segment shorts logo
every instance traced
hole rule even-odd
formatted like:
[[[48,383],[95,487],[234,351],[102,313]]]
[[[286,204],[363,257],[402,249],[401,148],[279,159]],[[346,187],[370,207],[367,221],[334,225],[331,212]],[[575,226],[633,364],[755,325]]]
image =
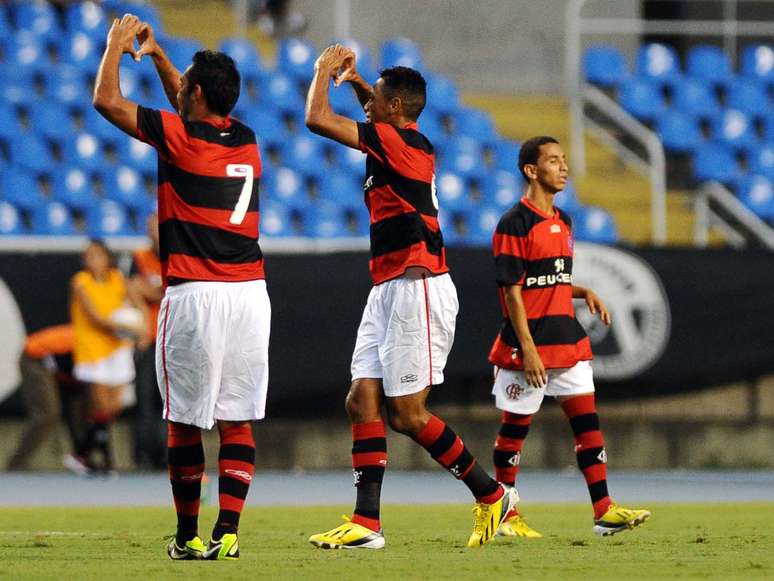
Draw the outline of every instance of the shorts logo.
[[[248,473],[246,471],[233,469],[225,469],[224,471],[225,473],[242,479],[248,482],[252,481],[252,476]]]
[[[520,462],[520,452],[517,451],[507,460],[508,464],[515,467],[515,466],[519,466]]]
[[[418,376],[414,374],[409,374],[402,376],[400,379],[400,383],[403,384],[416,382],[418,380]]]
[[[597,455],[597,459],[602,463],[607,463],[607,459],[606,450],[602,449],[600,453]]]
[[[509,399],[514,400],[519,400],[520,396],[524,391],[523,387],[516,383],[512,383],[505,387],[505,393]]]

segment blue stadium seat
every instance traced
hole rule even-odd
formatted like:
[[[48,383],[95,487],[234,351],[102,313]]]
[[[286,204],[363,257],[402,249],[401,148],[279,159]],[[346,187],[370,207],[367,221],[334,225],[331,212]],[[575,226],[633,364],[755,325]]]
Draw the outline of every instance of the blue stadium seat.
[[[694,153],[694,177],[698,182],[717,181],[724,183],[733,183],[739,176],[739,170],[737,161],[732,149],[723,144],[717,143],[707,143],[697,147]]]
[[[65,108],[54,106],[50,104],[43,103],[30,110],[30,118],[32,130],[37,134],[42,136],[48,139],[62,143],[66,140],[71,139],[75,129],[73,118]]]
[[[568,180],[565,186],[565,189],[557,193],[555,197],[555,204],[567,212],[575,211],[574,210],[581,206],[576,189],[572,180]]]
[[[466,241],[465,236],[459,233],[455,227],[453,212],[444,208],[440,208],[438,215],[438,219],[442,234],[445,247],[455,247],[463,245]]]
[[[492,145],[493,167],[496,169],[508,171],[513,173],[518,172],[518,157],[521,145],[515,141],[507,139],[499,139]]]
[[[764,139],[767,141],[774,141],[774,113],[770,113],[764,121]]]
[[[482,174],[485,168],[482,145],[475,139],[463,135],[450,140],[446,143],[440,152],[440,164],[442,168],[455,172],[465,177]]]
[[[365,173],[365,164],[366,156],[361,151],[345,146],[339,144],[335,144],[333,149],[337,167],[348,171],[353,175],[359,177],[361,181]]]
[[[679,60],[676,52],[673,47],[659,43],[646,43],[639,48],[636,61],[636,72],[637,76],[644,77],[662,83],[670,84],[679,81],[682,75],[681,74]]]
[[[327,166],[323,149],[324,143],[323,139],[316,136],[310,133],[301,133],[295,137],[287,140],[281,147],[280,156],[284,165],[294,168],[301,173],[308,176],[321,177],[327,170]]]
[[[275,201],[268,201],[261,204],[260,215],[261,225],[260,229],[262,237],[269,237],[267,238],[292,236],[295,234],[290,214],[287,208],[282,204]]]
[[[314,72],[314,65],[317,55],[314,46],[307,41],[297,38],[287,38],[280,41],[278,48],[277,65],[278,70],[289,75],[295,80],[306,81],[310,80]]]
[[[102,144],[98,137],[90,133],[83,132],[75,135],[72,141],[66,143],[64,151],[65,160],[69,163],[80,166],[88,170],[99,170],[105,162],[103,151]]]
[[[644,121],[652,121],[657,117],[663,114],[666,110],[665,102],[659,86],[651,80],[643,79],[632,79],[622,84],[619,90],[619,101],[622,107],[637,118]]]
[[[337,203],[326,200],[318,200],[304,209],[304,234],[318,238],[337,238],[349,236],[349,230],[346,222],[344,210]]]
[[[2,5],[0,5],[0,38],[6,38],[10,36],[13,31],[13,27],[4,8],[6,8]]]
[[[170,59],[180,71],[184,71],[191,63],[195,53],[205,48],[202,43],[195,39],[179,37],[166,37],[161,42],[167,54]]]
[[[95,204],[98,199],[93,190],[93,187],[89,176],[83,169],[73,166],[61,169],[56,175],[54,185],[53,199],[64,204],[71,209],[83,212]]]
[[[770,84],[774,82],[774,48],[769,45],[754,45],[746,47],[742,52],[740,67],[741,73],[745,76],[753,78]]]
[[[56,12],[51,4],[47,2],[33,1],[14,3],[11,6],[14,13],[14,18],[17,28],[21,30],[27,30],[42,38],[56,38],[61,34],[61,30]]]
[[[0,105],[0,140],[18,139],[19,134],[23,131],[23,129],[15,112],[7,105]]]
[[[144,1],[140,2],[136,0],[103,0],[103,6],[108,16],[120,18],[123,14],[128,13],[134,14],[142,21],[150,23],[153,28],[157,38],[164,37],[163,31],[162,22],[159,12],[149,3]]]
[[[497,206],[502,211],[509,208],[518,202],[523,194],[523,181],[512,172],[504,170],[498,170],[493,172],[488,173],[483,183],[484,200],[489,204]]]
[[[233,37],[224,39],[219,46],[219,50],[230,56],[235,62],[239,71],[243,76],[248,73],[262,70],[262,59],[254,44],[250,41],[243,38]]]
[[[679,111],[671,110],[658,117],[656,121],[656,131],[662,141],[665,148],[669,151],[679,153],[684,153],[693,151],[703,140],[702,134],[696,119],[689,114]]]
[[[765,87],[757,81],[743,78],[737,78],[730,83],[727,89],[726,107],[739,110],[751,116],[762,118],[771,111],[774,104],[769,98]]]
[[[157,169],[157,156],[153,147],[141,141],[126,136],[121,142],[119,149],[119,161],[133,167],[144,174],[149,173],[155,173]]]
[[[288,132],[284,122],[280,118],[277,113],[269,109],[263,108],[253,109],[248,111],[244,118],[244,122],[255,132],[259,144],[263,147],[270,145],[279,145],[285,142],[288,138]]]
[[[73,221],[71,212],[66,205],[58,201],[50,201],[39,206],[32,211],[31,218],[31,233],[35,235],[72,235],[77,234]]]
[[[79,31],[61,38],[59,51],[63,61],[76,66],[88,73],[92,73],[97,70],[100,62],[104,46],[104,41],[96,39],[84,32]]]
[[[324,174],[320,180],[319,185],[319,195],[321,200],[326,200],[334,202],[338,204],[343,208],[354,210],[358,209],[363,203],[363,191],[358,179],[350,173],[338,171],[331,171]]]
[[[25,234],[25,231],[21,216],[16,208],[11,204],[5,201],[0,201],[0,235],[20,235]]]
[[[2,76],[0,79],[0,104],[4,107],[7,105],[22,105],[28,103],[31,95],[35,95],[35,85],[31,69],[14,65],[10,65],[1,69]]]
[[[722,114],[713,121],[713,139],[723,142],[736,147],[746,147],[757,140],[755,133],[754,126],[749,116],[741,111],[733,109],[726,109]]]
[[[593,242],[603,244],[615,244],[618,240],[618,235],[614,220],[610,214],[602,208],[594,207],[589,207],[582,210],[576,210],[573,216],[573,232],[577,240]]]
[[[303,176],[298,172],[290,168],[280,166],[265,174],[263,181],[268,199],[294,207],[300,207],[308,204],[308,198]]]
[[[123,236],[136,234],[132,228],[126,211],[121,204],[113,200],[101,199],[95,204],[89,207],[86,212],[86,227],[89,235],[93,237],[114,236]]]
[[[417,45],[412,41],[406,38],[394,38],[385,41],[382,45],[381,50],[381,58],[382,68],[387,68],[397,66],[401,66],[410,67],[421,71],[423,68],[423,60],[421,51]]]
[[[682,113],[702,118],[711,118],[717,115],[720,110],[720,106],[712,89],[708,84],[700,80],[687,78],[675,83],[673,97],[674,107]]]
[[[42,138],[32,134],[28,134],[22,139],[17,141],[11,149],[11,162],[17,167],[21,167],[36,173],[50,172],[55,167],[55,162],[51,155],[49,148],[44,142]]]
[[[96,37],[105,36],[107,29],[107,21],[103,7],[98,2],[90,1],[70,4],[66,9],[65,14],[65,25],[67,30],[71,33],[81,31]]]
[[[494,232],[501,216],[503,212],[498,206],[481,206],[472,213],[469,226],[468,239],[473,245],[482,246],[491,246]]]
[[[92,97],[88,87],[85,72],[75,66],[66,64],[61,64],[46,70],[45,76],[46,96],[48,100],[56,100],[64,106],[75,107],[84,110],[91,105],[90,101]]]
[[[15,33],[10,43],[7,61],[19,67],[42,67],[49,63],[43,40],[26,30],[22,30]]]
[[[438,199],[439,207],[447,211],[452,211],[468,210],[472,208],[473,204],[466,187],[466,183],[463,176],[447,171],[442,171],[436,175],[436,194]]]
[[[737,189],[737,194],[740,200],[749,208],[759,216],[766,220],[770,220],[774,219],[774,183],[769,179],[763,176],[754,175],[741,180]]]
[[[108,144],[112,145],[115,149],[119,149],[123,141],[130,137],[106,119],[94,108],[91,107],[86,109],[85,120],[85,131],[95,136],[99,140],[103,147]]]
[[[629,78],[629,72],[626,58],[620,50],[610,46],[599,45],[590,47],[584,52],[582,65],[584,78],[589,82],[604,87],[616,87]]]
[[[709,45],[701,45],[692,47],[688,50],[686,58],[686,71],[689,76],[703,80],[710,83],[725,83],[731,78],[732,74],[731,64],[725,52],[720,47]]]
[[[145,210],[148,205],[150,198],[144,187],[142,176],[137,170],[128,166],[118,166],[98,173],[103,184],[105,198],[113,200],[134,211],[141,212]]]
[[[497,136],[497,132],[493,121],[490,115],[486,112],[477,109],[465,108],[459,108],[453,116],[454,122],[454,129],[455,133],[471,137],[483,142],[494,140]]]
[[[296,81],[290,76],[283,73],[276,72],[266,77],[264,82],[261,87],[263,101],[264,100],[269,103],[275,108],[280,111],[292,113],[303,111],[304,105],[304,100],[299,92]]]
[[[751,173],[763,175],[774,181],[774,141],[763,144],[759,147],[754,147],[747,150],[748,165]]]
[[[17,168],[6,170],[3,174],[0,189],[3,193],[3,199],[20,209],[29,212],[39,205],[45,202],[45,199],[38,181],[33,174],[29,173]]]
[[[353,39],[340,39],[334,41],[354,51],[356,58],[356,67],[360,75],[369,83],[374,83],[378,77],[378,73],[375,66],[370,50],[366,45]]]
[[[427,102],[432,104],[433,109],[443,114],[454,114],[460,107],[459,91],[455,83],[451,80],[439,74],[431,73],[425,75],[427,83]]]
[[[329,92],[329,100],[331,107],[339,114],[357,120],[365,121],[364,111],[353,91],[347,86],[340,87]]]
[[[442,149],[450,136],[445,129],[437,111],[431,108],[426,108],[419,117],[418,122],[419,131],[428,139],[435,148]]]

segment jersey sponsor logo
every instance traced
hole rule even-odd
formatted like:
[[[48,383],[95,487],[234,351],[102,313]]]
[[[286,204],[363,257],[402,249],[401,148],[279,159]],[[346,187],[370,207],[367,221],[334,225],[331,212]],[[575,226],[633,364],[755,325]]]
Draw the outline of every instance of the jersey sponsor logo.
[[[565,260],[562,258],[557,258],[554,263],[554,267],[557,273],[563,272],[565,268]]]
[[[525,390],[520,384],[516,383],[512,383],[507,385],[504,390],[507,397],[512,400],[519,400],[520,396]]]
[[[415,374],[409,374],[402,376],[400,379],[400,383],[403,384],[416,382],[418,380],[418,376]]]
[[[597,316],[591,315],[582,300],[576,301],[576,317],[585,329],[592,343],[594,354],[594,375],[602,380],[615,381],[630,379],[642,373],[657,362],[670,340],[671,316],[669,302],[659,277],[645,261],[635,255],[617,248],[586,243],[577,243],[574,261],[575,278],[578,285],[593,287],[603,299],[611,312],[613,323],[610,327],[603,324]]]
[[[541,288],[553,286],[557,284],[572,284],[572,274],[564,272],[559,272],[558,274],[552,275],[531,276],[526,278],[525,284],[525,288],[530,288],[534,287]]]
[[[252,476],[247,472],[242,470],[232,469],[225,469],[224,472],[229,475],[238,477],[248,482],[252,481]]]

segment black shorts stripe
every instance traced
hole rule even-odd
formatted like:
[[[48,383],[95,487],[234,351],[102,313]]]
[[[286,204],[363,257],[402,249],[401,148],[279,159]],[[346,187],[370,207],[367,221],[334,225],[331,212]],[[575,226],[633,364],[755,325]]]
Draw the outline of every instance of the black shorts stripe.
[[[245,499],[249,489],[249,484],[227,475],[221,475],[219,478],[218,488],[219,494],[226,494],[239,499]]]
[[[221,210],[234,210],[240,197],[245,180],[237,177],[215,177],[199,175],[187,172],[160,159],[158,179],[160,185],[166,182],[170,183],[178,196],[186,205]],[[253,183],[253,188],[247,212],[259,211],[259,178],[254,178]]]
[[[445,426],[443,431],[437,440],[427,448],[428,451],[433,458],[438,458],[450,449],[456,440],[456,434],[447,426]]]
[[[574,345],[586,337],[585,331],[574,317],[563,315],[557,315],[528,320],[528,325],[535,344],[540,346],[551,345]],[[501,338],[508,345],[512,347],[519,347],[518,340],[509,320],[504,320],[501,329]]]
[[[407,248],[419,242],[425,242],[428,252],[433,255],[440,256],[443,249],[443,238],[440,230],[436,232],[431,231],[426,225],[417,211],[403,214],[388,218],[371,225],[370,229],[371,247],[371,253],[374,258]]]
[[[181,254],[204,259],[212,259],[220,263],[235,264],[253,263],[261,260],[263,256],[256,239],[217,228],[174,219],[169,219],[159,224],[160,242],[160,258],[162,262],[167,261],[170,254]]]
[[[603,447],[599,447],[595,448],[591,448],[577,452],[577,457],[578,467],[582,470],[594,465],[603,463],[600,457],[604,449]]]
[[[386,438],[381,437],[358,440],[353,442],[352,453],[379,452],[386,452],[387,448]]]
[[[194,466],[204,464],[205,460],[203,448],[201,444],[196,444],[188,446],[172,447],[168,448],[168,464],[172,466]]]
[[[245,462],[254,464],[255,458],[255,447],[242,444],[225,444],[220,447],[219,460],[231,460]]]
[[[529,425],[510,424],[502,423],[498,434],[503,437],[513,439],[525,439],[529,431]]]
[[[191,137],[211,143],[222,145],[226,147],[238,147],[257,143],[255,134],[252,130],[240,122],[232,118],[232,123],[230,127],[223,129],[206,122],[184,122],[187,133]]]
[[[369,483],[382,483],[385,470],[385,466],[365,466],[356,469],[355,471],[359,473],[359,477],[356,486],[358,486]]]
[[[597,502],[609,496],[607,484],[607,480],[602,480],[588,486],[590,496],[592,503]]]
[[[201,490],[201,480],[193,481],[170,480],[173,494],[175,498],[190,502],[200,498]]]
[[[575,416],[569,420],[573,431],[576,436],[586,432],[595,431],[599,430],[599,419],[598,414],[593,413]]]

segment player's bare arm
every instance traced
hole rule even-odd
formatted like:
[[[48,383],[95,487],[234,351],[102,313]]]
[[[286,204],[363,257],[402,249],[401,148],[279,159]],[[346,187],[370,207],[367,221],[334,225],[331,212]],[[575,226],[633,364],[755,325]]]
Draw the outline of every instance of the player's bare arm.
[[[596,293],[590,289],[574,285],[572,288],[572,294],[573,298],[577,298],[584,299],[592,315],[599,314],[599,316],[605,325],[611,325],[611,316],[609,311],[606,306]]]
[[[364,109],[366,105],[373,97],[373,87],[364,79],[360,75],[356,67],[356,57],[353,55],[351,59],[346,59],[342,66],[342,70],[334,80],[334,86],[339,87],[343,82],[348,82],[353,89],[358,100]]]
[[[137,54],[139,58],[146,55],[151,57],[161,82],[167,98],[176,112],[179,108],[177,98],[177,94],[180,88],[181,78],[182,74],[178,71],[156,39],[155,34],[150,24],[143,22],[137,34],[137,40],[140,45]]]
[[[331,78],[335,78],[345,61],[350,58],[354,58],[352,51],[340,45],[334,45],[325,49],[315,63],[315,72],[307,96],[305,118],[306,125],[312,132],[332,139],[352,148],[359,149],[359,136],[357,123],[353,120],[335,113],[330,105],[328,93]]]
[[[141,23],[137,17],[127,13],[122,19],[115,19],[108,34],[107,45],[100,64],[95,83],[93,99],[93,105],[106,119],[131,136],[137,136],[137,111],[138,105],[126,99],[121,93],[119,82],[119,66],[122,55],[126,53],[132,55],[135,60],[139,58],[134,48],[134,41],[141,27]]]
[[[547,383],[547,373],[536,347],[528,325],[528,321],[522,295],[522,285],[512,285],[505,288],[504,296],[509,318],[520,344],[523,356],[525,377],[529,385],[538,388],[543,388]]]

